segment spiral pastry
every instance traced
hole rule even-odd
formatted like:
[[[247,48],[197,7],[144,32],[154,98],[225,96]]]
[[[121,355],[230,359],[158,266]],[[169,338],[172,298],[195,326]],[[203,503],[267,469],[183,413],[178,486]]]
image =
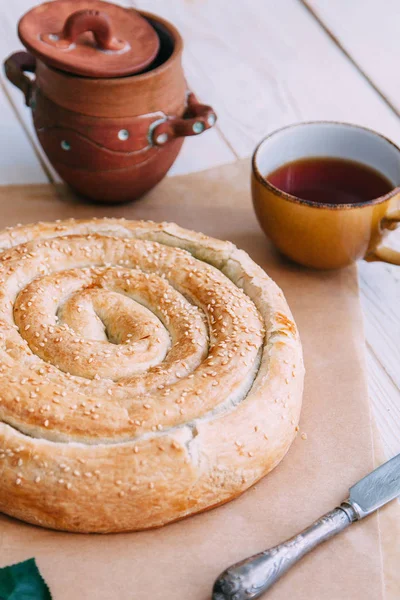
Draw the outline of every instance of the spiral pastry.
[[[71,220],[10,228],[0,234],[0,511],[32,523],[61,530],[88,532],[117,532],[158,526],[231,500],[275,467],[284,456],[297,431],[304,375],[300,339],[283,294],[261,268],[235,246],[171,224],[110,219],[78,221]]]

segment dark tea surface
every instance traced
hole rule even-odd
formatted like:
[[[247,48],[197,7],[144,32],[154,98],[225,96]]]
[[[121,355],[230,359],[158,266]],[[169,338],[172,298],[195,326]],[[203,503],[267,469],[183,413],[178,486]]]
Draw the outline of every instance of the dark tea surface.
[[[361,163],[345,159],[326,157],[312,157],[294,161],[283,165],[271,173],[266,175],[266,179],[278,189],[302,199],[313,201],[318,203],[337,204],[353,204],[368,201],[385,195],[395,187],[387,178],[378,171]]]

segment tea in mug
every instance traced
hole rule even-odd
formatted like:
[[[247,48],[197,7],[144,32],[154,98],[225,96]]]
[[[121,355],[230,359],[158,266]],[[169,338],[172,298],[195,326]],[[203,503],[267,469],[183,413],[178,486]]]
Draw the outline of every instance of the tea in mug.
[[[354,204],[372,200],[387,194],[395,187],[383,174],[373,168],[352,160],[329,157],[312,157],[297,160],[287,163],[270,173],[266,175],[266,180],[282,191],[302,199],[319,203],[334,204]]]

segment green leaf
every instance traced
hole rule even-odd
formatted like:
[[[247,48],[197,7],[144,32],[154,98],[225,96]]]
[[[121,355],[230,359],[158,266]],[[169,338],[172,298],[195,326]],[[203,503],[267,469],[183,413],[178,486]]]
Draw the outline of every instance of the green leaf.
[[[0,569],[0,600],[51,600],[51,595],[48,587],[41,575],[37,567],[35,560],[33,558],[23,562],[6,567]]]

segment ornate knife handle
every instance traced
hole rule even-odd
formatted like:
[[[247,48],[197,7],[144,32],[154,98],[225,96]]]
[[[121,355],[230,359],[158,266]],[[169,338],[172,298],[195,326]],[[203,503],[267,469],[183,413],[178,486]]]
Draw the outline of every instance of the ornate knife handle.
[[[229,568],[220,575],[214,584],[212,600],[252,600],[259,597],[273,585],[283,574],[306,554],[318,545],[339,533],[360,517],[349,503],[343,503],[341,506],[326,514],[299,534],[279,545],[237,563]]]

